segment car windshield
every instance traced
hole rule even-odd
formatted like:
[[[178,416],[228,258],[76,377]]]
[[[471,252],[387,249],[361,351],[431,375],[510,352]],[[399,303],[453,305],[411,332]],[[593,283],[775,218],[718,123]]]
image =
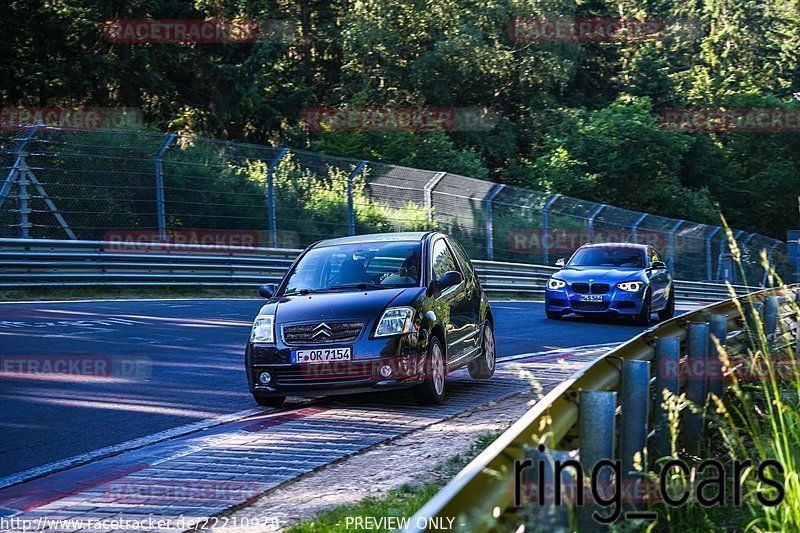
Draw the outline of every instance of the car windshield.
[[[320,247],[312,249],[303,256],[288,280],[284,294],[346,290],[358,290],[418,286],[420,278],[420,242],[402,242],[373,242]]]
[[[634,268],[644,268],[644,254],[642,250],[633,248],[603,247],[591,247],[579,249],[570,260],[568,266],[590,266],[611,267]]]

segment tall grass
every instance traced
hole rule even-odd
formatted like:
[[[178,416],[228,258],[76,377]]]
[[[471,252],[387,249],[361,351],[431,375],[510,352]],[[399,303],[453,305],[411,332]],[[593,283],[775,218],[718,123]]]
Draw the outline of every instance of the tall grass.
[[[671,429],[673,436],[673,455],[698,464],[701,459],[717,459],[725,465],[728,476],[725,481],[726,499],[724,506],[704,507],[696,499],[696,490],[704,475],[694,470],[687,476],[680,473],[671,474],[670,485],[673,490],[691,489],[692,496],[685,506],[673,508],[663,504],[654,504],[660,518],[646,529],[654,531],[744,530],[749,531],[800,531],[800,479],[798,469],[800,462],[800,371],[798,367],[794,331],[787,331],[787,324],[794,324],[797,316],[785,321],[779,318],[785,307],[779,312],[778,333],[767,331],[754,299],[748,296],[738,297],[730,284],[729,291],[741,316],[746,317],[746,341],[740,353],[730,353],[729,348],[713,339],[712,353],[716,353],[730,377],[726,391],[722,398],[711,394],[705,407],[686,405],[684,396],[665,398],[670,406]],[[688,457],[677,449],[680,426],[675,407],[684,403],[684,409],[704,409],[708,427],[702,457]],[[775,500],[776,490],[757,476],[756,466],[768,460],[776,460],[783,466],[783,474],[772,468],[766,470],[767,477],[784,485],[785,497],[777,505],[767,506],[758,501],[757,493]],[[750,460],[754,466],[744,470],[742,477],[742,504],[734,507],[732,499],[733,483],[732,464]],[[798,312],[797,301],[768,261],[766,253],[762,252],[761,262],[774,286],[782,287],[791,300],[791,311]],[[745,279],[740,250],[726,223],[729,244],[734,261]]]

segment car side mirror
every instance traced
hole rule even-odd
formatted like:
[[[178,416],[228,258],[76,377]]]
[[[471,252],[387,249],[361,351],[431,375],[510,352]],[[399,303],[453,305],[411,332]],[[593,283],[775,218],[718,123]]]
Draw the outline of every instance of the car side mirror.
[[[555,264],[556,265],[554,266],[561,267],[565,266],[566,262],[565,258],[560,258],[556,260]]]
[[[278,286],[274,283],[269,283],[260,286],[259,291],[259,295],[264,298],[272,298],[277,291]]]
[[[666,270],[667,268],[667,264],[662,261],[653,261],[651,265],[651,268],[655,270]]]
[[[447,288],[457,285],[463,281],[463,277],[461,273],[457,271],[448,271],[437,281],[433,280],[428,288],[428,293],[430,296],[437,297]]]

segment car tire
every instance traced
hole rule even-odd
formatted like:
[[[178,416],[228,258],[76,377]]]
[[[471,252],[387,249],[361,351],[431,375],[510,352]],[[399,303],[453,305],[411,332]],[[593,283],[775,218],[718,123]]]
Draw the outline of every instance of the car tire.
[[[424,381],[413,389],[413,393],[417,402],[422,405],[433,405],[442,403],[445,395],[445,387],[446,365],[445,356],[440,341],[437,336],[432,336],[428,344],[428,351],[425,360],[424,375],[425,373]]]
[[[642,326],[649,326],[651,321],[652,309],[652,304],[651,295],[649,289],[646,289],[645,293],[643,297],[643,301],[642,308],[639,314],[636,315],[633,320],[635,325]]]
[[[550,310],[545,310],[546,314],[546,317],[549,319],[556,320],[560,320],[563,316],[563,314],[559,312],[549,311]]]
[[[664,309],[658,312],[659,320],[664,321],[671,319],[675,316],[675,300],[674,291],[670,291],[670,295],[667,303]]]
[[[495,371],[496,363],[496,349],[492,325],[488,320],[484,327],[481,354],[478,358],[470,362],[468,366],[469,375],[474,379],[488,379],[492,377]]]
[[[286,400],[286,396],[270,396],[262,395],[257,393],[253,393],[253,397],[257,404],[261,406],[277,408],[282,406]]]

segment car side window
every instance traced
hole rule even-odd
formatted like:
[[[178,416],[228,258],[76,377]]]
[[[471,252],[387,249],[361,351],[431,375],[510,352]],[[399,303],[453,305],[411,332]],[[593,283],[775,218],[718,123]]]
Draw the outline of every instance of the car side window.
[[[458,242],[451,240],[450,243],[460,263],[469,282],[472,282],[476,276],[473,266],[465,250]]]
[[[648,251],[650,265],[652,266],[653,262],[658,261],[662,261],[661,257],[660,256],[656,250],[652,248],[651,247]]]
[[[434,280],[439,281],[446,272],[451,271],[459,271],[455,259],[445,243],[444,239],[439,239],[434,243],[432,251],[432,272]]]

